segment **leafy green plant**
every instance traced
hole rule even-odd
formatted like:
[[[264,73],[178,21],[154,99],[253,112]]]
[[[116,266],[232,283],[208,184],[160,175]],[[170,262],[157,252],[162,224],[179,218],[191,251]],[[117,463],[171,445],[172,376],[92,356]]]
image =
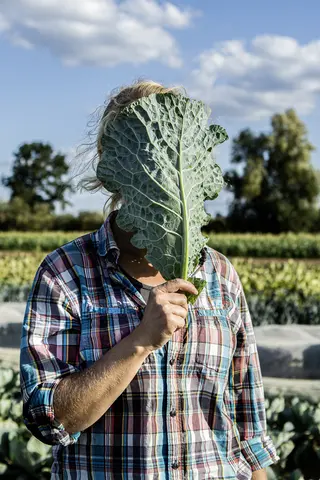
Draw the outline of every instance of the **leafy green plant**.
[[[320,404],[313,403],[306,399],[295,397],[280,397],[272,398],[266,400],[267,419],[270,432],[280,457],[280,462],[272,467],[273,471],[282,478],[289,479],[318,479],[320,470]]]
[[[208,240],[202,235],[201,229],[210,219],[204,208],[204,200],[215,199],[224,185],[221,169],[213,160],[212,148],[228,139],[226,131],[219,125],[207,125],[211,110],[201,102],[180,95],[168,94],[154,94],[138,100],[122,110],[114,120],[106,125],[101,140],[103,152],[97,170],[97,176],[109,192],[120,193],[124,202],[115,220],[119,227],[128,232],[135,232],[130,242],[139,249],[147,249],[146,257],[163,276],[167,280],[178,278],[188,279],[195,284],[200,292],[204,282],[191,278],[199,262],[202,249]],[[189,300],[193,302],[195,298],[190,296]]]
[[[320,263],[311,264],[311,262],[297,261],[290,259],[286,261],[258,261],[255,259],[246,259],[236,258],[231,260],[239,275],[245,291],[248,294],[256,294],[262,297],[286,298],[292,297],[301,304],[305,302],[311,296],[320,300]]]
[[[19,372],[9,368],[3,368],[0,363],[0,477],[11,479],[29,480],[33,479],[42,480],[49,479],[50,475],[52,460],[51,447],[41,442],[30,434],[23,422]]]
[[[298,324],[305,325],[320,325],[320,300],[313,297],[306,299],[302,302],[299,295],[292,295],[287,298],[276,298],[276,291],[275,294],[269,297],[265,297],[260,294],[258,295],[248,293],[247,298],[248,304],[254,326],[267,325],[275,324],[276,325]]]

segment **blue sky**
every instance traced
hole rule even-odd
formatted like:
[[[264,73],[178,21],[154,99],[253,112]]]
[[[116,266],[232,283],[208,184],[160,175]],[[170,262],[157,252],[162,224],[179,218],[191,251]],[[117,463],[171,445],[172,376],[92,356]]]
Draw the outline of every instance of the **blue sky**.
[[[307,4],[287,0],[263,2],[229,0],[225,3],[212,0],[163,2],[159,0],[45,0],[2,0],[0,19],[0,55],[2,68],[0,98],[1,112],[1,144],[0,171],[5,175],[10,173],[13,159],[12,153],[20,143],[38,140],[50,142],[56,150],[69,154],[68,160],[75,166],[74,149],[84,141],[89,114],[106,99],[112,89],[141,77],[152,79],[168,85],[180,84],[185,86],[190,94],[209,103],[212,109],[212,120],[223,125],[232,138],[239,130],[248,126],[255,130],[268,129],[271,114],[294,106],[308,127],[311,140],[319,150],[320,43],[319,34],[320,2],[309,0]],[[82,192],[70,197],[74,205],[67,211],[101,210],[106,197],[99,193],[93,195]],[[209,207],[209,211],[225,213],[231,196],[223,193]],[[225,171],[229,166],[230,140],[216,152],[218,162]],[[320,153],[316,150],[312,159],[314,166],[320,169]],[[0,199],[7,199],[10,191],[0,186]]]

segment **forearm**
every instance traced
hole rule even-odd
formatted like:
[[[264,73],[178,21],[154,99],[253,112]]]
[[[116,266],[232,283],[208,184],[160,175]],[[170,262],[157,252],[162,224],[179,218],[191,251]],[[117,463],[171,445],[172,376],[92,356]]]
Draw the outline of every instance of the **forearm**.
[[[139,327],[121,341],[90,367],[81,372],[70,375],[63,379],[58,385],[54,394],[54,406],[55,416],[63,425],[69,434],[82,431],[94,424],[108,409],[127,387],[134,377],[145,359],[150,354],[150,350],[143,346],[140,340]]]
[[[267,480],[267,474],[265,469],[261,469],[252,472],[252,480]]]

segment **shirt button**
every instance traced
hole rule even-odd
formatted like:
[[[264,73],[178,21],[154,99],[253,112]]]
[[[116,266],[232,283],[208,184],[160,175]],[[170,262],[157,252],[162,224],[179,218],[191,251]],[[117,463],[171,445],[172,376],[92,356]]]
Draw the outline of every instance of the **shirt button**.
[[[174,364],[175,360],[176,359],[172,358],[169,360],[169,364],[172,366]]]
[[[176,461],[175,460],[172,464],[172,468],[175,469],[179,468],[180,464],[180,462]]]
[[[175,417],[176,415],[176,409],[174,408],[172,408],[171,412],[170,410],[170,415],[171,417]]]

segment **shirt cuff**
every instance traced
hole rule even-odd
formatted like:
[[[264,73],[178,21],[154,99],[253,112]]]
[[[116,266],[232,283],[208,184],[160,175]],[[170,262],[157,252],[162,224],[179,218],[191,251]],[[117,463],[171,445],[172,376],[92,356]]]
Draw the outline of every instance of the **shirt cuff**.
[[[268,436],[260,436],[262,437],[257,437],[247,440],[241,441],[241,450],[244,457],[249,464],[252,471],[253,471],[265,468],[270,465],[279,461],[280,459],[276,452],[275,448],[270,437]]]
[[[47,381],[38,386],[32,395],[29,402],[24,407],[23,419],[26,426],[34,436],[44,443],[51,445],[59,445],[67,446],[76,443],[81,434],[81,432],[70,434],[66,431],[63,425],[55,418],[53,406],[53,397],[55,390],[63,377],[51,381]]]

